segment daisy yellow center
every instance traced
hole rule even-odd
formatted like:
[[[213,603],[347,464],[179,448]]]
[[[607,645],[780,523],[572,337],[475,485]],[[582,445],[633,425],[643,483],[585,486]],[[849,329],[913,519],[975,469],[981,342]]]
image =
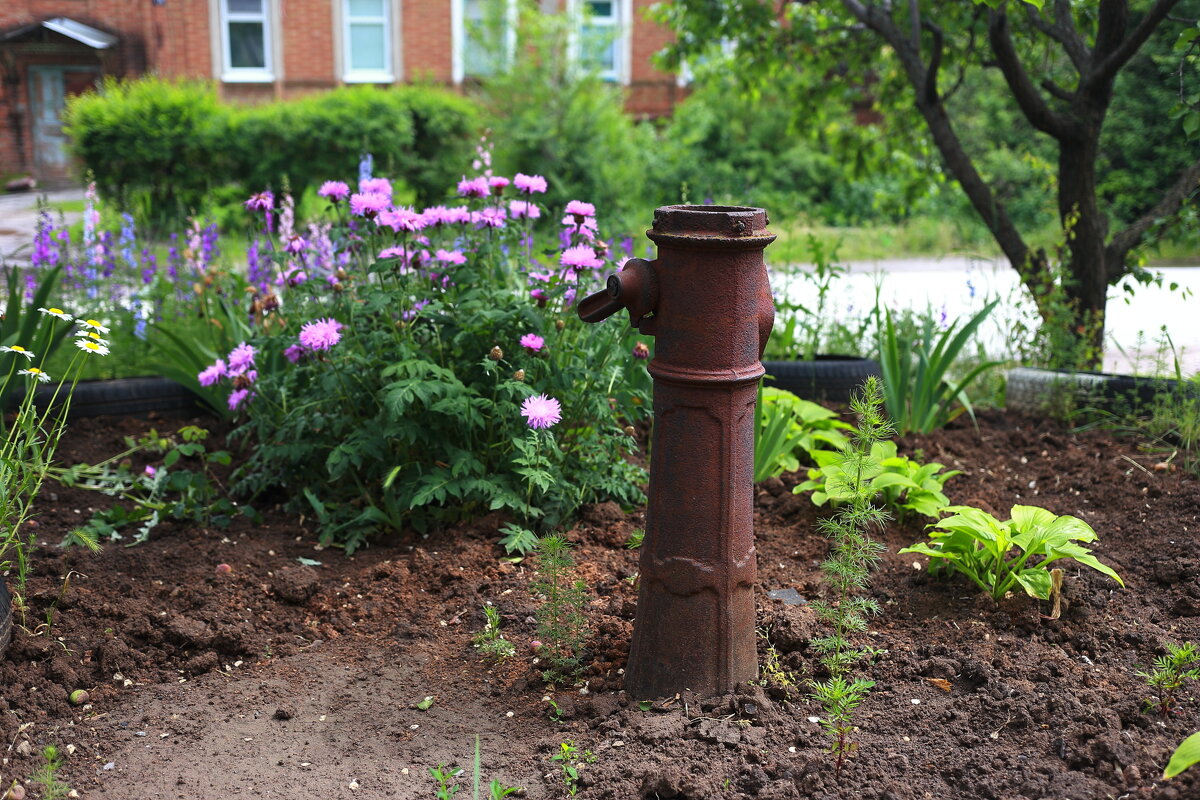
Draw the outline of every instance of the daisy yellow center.
[[[13,345],[10,349],[14,351],[21,352],[27,352],[26,349],[21,346],[17,345]]]
[[[99,321],[92,319],[88,319],[85,323],[86,326],[98,328],[101,327],[101,323]]]
[[[87,349],[94,350],[99,350],[100,346],[94,342],[88,341],[82,341],[82,343]]]
[[[100,340],[101,339],[100,335],[94,332],[88,332],[87,335],[89,337],[96,340]]]
[[[66,313],[61,310],[61,309],[54,307],[53,307],[49,309],[49,313],[54,314],[61,314]]]
[[[32,374],[42,374],[43,371],[41,369],[34,367],[30,367],[27,371]]]

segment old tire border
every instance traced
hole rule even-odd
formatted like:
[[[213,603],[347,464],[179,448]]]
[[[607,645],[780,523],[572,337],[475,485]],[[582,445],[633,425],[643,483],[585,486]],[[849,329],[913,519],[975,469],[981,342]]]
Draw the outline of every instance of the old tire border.
[[[1158,378],[1086,371],[1055,370],[1017,366],[1006,373],[1005,409],[1030,414],[1059,414],[1076,409],[1089,408],[1101,411],[1120,413],[1147,407],[1152,404],[1156,396],[1181,390],[1200,397],[1200,386],[1168,378]]]
[[[789,391],[804,399],[844,405],[849,403],[852,395],[869,376],[881,377],[881,367],[875,360],[863,357],[834,355],[819,355],[813,360],[775,361],[763,361],[767,376],[765,385]]]
[[[100,416],[140,415],[153,411],[200,413],[205,411],[201,399],[185,386],[163,377],[152,376],[131,378],[90,380],[78,382],[73,393],[69,417],[73,419]],[[55,387],[47,385],[38,388],[34,402],[43,409],[53,397]]]

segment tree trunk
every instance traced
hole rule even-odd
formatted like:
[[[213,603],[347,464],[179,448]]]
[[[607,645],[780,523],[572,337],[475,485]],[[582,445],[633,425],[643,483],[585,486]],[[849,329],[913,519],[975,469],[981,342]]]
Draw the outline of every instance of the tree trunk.
[[[1043,309],[1043,314],[1070,314],[1069,333],[1079,342],[1077,353],[1070,354],[1086,366],[1096,366],[1103,360],[1105,312],[1108,288],[1108,266],[1105,262],[1105,248],[1108,230],[1107,216],[1098,208],[1095,173],[1100,125],[1096,124],[1087,131],[1082,139],[1060,141],[1058,202],[1060,218],[1066,247],[1063,275],[1064,291],[1070,309]],[[1067,322],[1046,317],[1046,322],[1051,325]]]

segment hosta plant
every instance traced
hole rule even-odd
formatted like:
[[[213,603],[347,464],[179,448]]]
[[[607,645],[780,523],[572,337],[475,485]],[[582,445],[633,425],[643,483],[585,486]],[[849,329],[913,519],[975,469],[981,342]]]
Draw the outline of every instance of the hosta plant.
[[[896,444],[891,441],[879,441],[872,446],[871,457],[879,466],[878,471],[870,477],[870,486],[886,506],[895,510],[903,518],[909,511],[936,519],[950,502],[942,490],[946,481],[959,474],[958,470],[942,471],[945,465],[935,462],[924,464],[897,454]],[[838,452],[816,450],[811,453],[818,466],[808,471],[808,480],[796,487],[793,492],[811,491],[814,504],[820,507],[829,501],[836,505],[848,501],[850,494]]]
[[[1062,558],[1071,558],[1112,578],[1123,587],[1124,583],[1113,569],[1099,561],[1081,542],[1094,542],[1097,538],[1096,532],[1085,522],[1071,515],[1057,516],[1045,509],[1031,506],[1013,505],[1010,519],[1002,522],[981,509],[968,506],[951,506],[944,509],[951,516],[930,525],[929,542],[920,542],[898,552],[925,554],[937,563],[966,576],[998,602],[1010,591],[1019,587],[1032,597],[1048,600],[1053,586],[1049,566]]]
[[[793,472],[800,468],[799,453],[804,452],[812,460],[816,451],[827,452],[845,447],[848,439],[841,431],[851,429],[850,425],[838,419],[836,413],[784,390],[761,386],[756,407],[755,468],[754,481],[758,482],[785,472]]]

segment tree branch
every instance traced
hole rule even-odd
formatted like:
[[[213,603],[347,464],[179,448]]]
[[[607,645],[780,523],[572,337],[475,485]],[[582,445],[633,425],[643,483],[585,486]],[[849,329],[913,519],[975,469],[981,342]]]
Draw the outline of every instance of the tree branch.
[[[1158,203],[1140,218],[1113,236],[1106,248],[1105,259],[1109,271],[1106,277],[1109,283],[1113,283],[1125,273],[1125,259],[1130,249],[1138,244],[1155,222],[1175,215],[1181,208],[1187,199],[1200,185],[1200,159],[1182,171],[1174,183],[1164,194]]]
[[[1075,137],[1074,127],[1066,118],[1050,109],[1030,79],[1017,54],[1011,38],[1006,13],[1002,10],[989,12],[989,40],[998,65],[1022,112],[1035,128],[1060,140]]]
[[[923,26],[931,32],[933,40],[933,44],[924,87],[925,97],[925,102],[932,106],[940,102],[937,85],[938,79],[938,73],[943,55],[944,41],[944,36],[940,27],[926,19]]]
[[[1092,85],[1112,80],[1118,72],[1136,53],[1179,0],[1157,0],[1128,35],[1121,38],[1126,21],[1123,17],[1118,25],[1115,19],[1106,26],[1107,12],[1116,16],[1119,9],[1109,9],[1117,0],[1101,3],[1101,12],[1094,57],[1100,60],[1098,65],[1084,75],[1084,80]]]
[[[1069,103],[1075,99],[1075,93],[1062,88],[1050,80],[1046,79],[1041,82],[1041,87],[1049,94],[1059,99]]]
[[[1052,24],[1043,19],[1039,10],[1031,4],[1024,4],[1027,20],[1041,32],[1058,42],[1063,48],[1078,72],[1082,74],[1088,63],[1089,56],[1086,45],[1073,28],[1068,0],[1058,0],[1055,7],[1056,21]],[[1065,7],[1065,25],[1063,11]]]

